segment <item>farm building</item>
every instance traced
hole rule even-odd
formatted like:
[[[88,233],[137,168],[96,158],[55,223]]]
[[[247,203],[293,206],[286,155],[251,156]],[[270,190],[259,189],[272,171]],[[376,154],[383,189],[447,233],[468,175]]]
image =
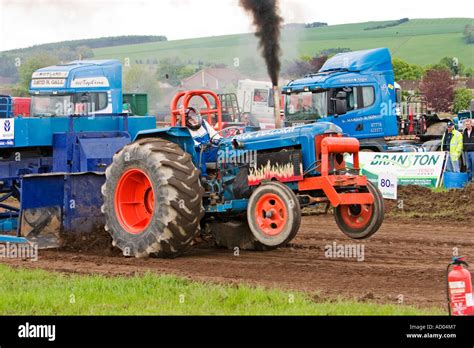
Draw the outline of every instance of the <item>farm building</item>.
[[[185,89],[211,89],[217,91],[225,91],[231,88],[236,88],[239,80],[248,78],[236,70],[227,68],[207,68],[200,71],[188,78],[182,81],[182,87]]]

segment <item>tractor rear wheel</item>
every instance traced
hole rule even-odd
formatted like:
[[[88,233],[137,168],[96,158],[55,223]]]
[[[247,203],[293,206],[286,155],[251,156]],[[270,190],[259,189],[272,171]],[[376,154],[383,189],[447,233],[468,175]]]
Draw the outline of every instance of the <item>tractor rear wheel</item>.
[[[272,182],[258,187],[252,194],[249,200],[247,211],[247,218],[249,227],[252,234],[257,243],[265,249],[273,249],[284,246],[290,242],[296,235],[299,229],[301,222],[301,210],[299,201],[293,191],[283,184],[278,182]]]
[[[191,156],[182,150],[177,144],[161,139],[143,139],[126,146],[114,156],[113,163],[106,170],[106,181],[102,188],[104,203],[102,209],[106,219],[106,229],[113,238],[113,245],[121,249],[126,256],[145,257],[149,256],[171,258],[178,256],[188,250],[200,229],[200,221],[204,214],[202,200],[204,191],[200,183],[200,172],[194,166]]]
[[[383,197],[379,189],[368,181],[368,190],[374,197],[374,204],[368,205],[341,205],[334,209],[335,220],[341,231],[349,237],[355,239],[364,239],[368,238],[378,231],[384,219],[384,204]]]

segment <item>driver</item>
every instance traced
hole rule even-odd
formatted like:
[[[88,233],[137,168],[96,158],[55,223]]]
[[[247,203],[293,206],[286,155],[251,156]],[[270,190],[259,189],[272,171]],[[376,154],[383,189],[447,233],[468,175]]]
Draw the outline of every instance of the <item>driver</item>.
[[[87,93],[84,93],[81,95],[80,102],[76,103],[75,108],[75,114],[78,115],[87,115],[87,114],[89,110],[88,103],[89,105],[89,97]]]
[[[198,156],[201,156],[200,163],[201,161],[201,166],[202,178],[207,179],[207,172],[206,163],[217,162],[218,146],[222,139],[222,138],[218,133],[207,121],[203,119],[199,112],[194,107],[190,107],[185,110],[186,121],[186,125],[190,131],[191,135],[193,138]]]

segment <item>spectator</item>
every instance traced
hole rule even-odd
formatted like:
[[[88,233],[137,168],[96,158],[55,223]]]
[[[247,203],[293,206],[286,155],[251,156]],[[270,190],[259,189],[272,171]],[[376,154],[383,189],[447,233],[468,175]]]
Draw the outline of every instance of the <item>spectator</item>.
[[[463,134],[463,148],[465,152],[465,160],[469,177],[469,181],[473,180],[474,166],[474,133],[472,127],[472,119],[468,119],[464,122],[465,128]]]
[[[448,122],[447,129],[442,139],[442,151],[448,152],[448,157],[446,167],[446,171],[451,172],[460,173],[460,162],[459,160],[461,156],[463,147],[463,137],[461,133],[455,129],[454,122]]]

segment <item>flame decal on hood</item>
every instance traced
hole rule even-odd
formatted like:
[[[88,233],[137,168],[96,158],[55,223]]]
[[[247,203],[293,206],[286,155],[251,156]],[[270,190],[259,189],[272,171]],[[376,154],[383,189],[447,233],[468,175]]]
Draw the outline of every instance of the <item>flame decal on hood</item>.
[[[287,182],[303,180],[303,176],[301,175],[299,176],[295,175],[295,168],[293,163],[288,163],[283,165],[277,164],[272,165],[269,159],[266,165],[262,166],[259,168],[250,168],[248,178],[249,185],[256,185],[265,180],[277,179],[279,181],[283,182]],[[302,172],[302,165],[301,165],[300,172]]]

